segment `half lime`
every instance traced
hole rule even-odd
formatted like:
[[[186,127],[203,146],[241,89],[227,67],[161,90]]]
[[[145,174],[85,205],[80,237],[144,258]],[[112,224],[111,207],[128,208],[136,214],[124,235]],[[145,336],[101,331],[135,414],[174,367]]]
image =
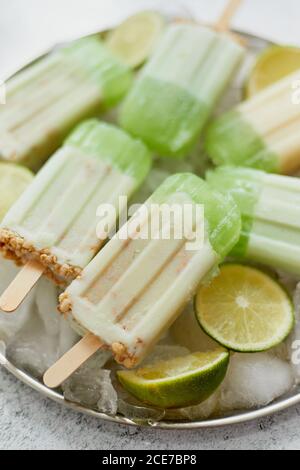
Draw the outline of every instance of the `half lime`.
[[[188,406],[198,404],[206,400],[218,387],[225,377],[229,361],[229,353],[221,347],[214,351],[189,354],[184,356],[164,361],[159,361],[151,365],[139,368],[133,371],[118,371],[117,374],[119,380],[125,389],[141,401],[159,408],[175,408]]]

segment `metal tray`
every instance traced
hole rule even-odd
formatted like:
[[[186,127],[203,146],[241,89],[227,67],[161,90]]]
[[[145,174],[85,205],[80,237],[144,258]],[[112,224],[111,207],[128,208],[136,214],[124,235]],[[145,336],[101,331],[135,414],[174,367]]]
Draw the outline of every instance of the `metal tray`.
[[[120,424],[134,426],[143,426],[154,427],[162,429],[185,429],[210,428],[246,422],[269,415],[273,414],[300,403],[300,388],[295,388],[287,395],[281,397],[271,404],[267,406],[249,411],[240,411],[218,417],[211,419],[200,421],[161,421],[153,423],[143,424],[137,423],[120,415],[112,416],[66,401],[61,393],[49,389],[43,385],[40,381],[23,371],[7,360],[4,354],[0,351],[0,364],[8,371],[21,381],[37,391],[42,395],[47,397],[72,410],[86,414],[102,420],[113,422]],[[268,45],[268,42],[260,38],[248,35],[243,35],[249,47],[249,60],[256,53]],[[40,55],[31,59],[33,60],[15,72],[18,73],[36,60],[51,52],[55,48],[60,46],[56,46]]]

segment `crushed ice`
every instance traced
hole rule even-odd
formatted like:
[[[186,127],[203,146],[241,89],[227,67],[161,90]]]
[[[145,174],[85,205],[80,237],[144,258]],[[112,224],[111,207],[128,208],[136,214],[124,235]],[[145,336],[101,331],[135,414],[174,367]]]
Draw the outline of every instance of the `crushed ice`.
[[[290,361],[292,353],[292,342],[300,336],[300,284],[295,288],[295,280],[281,274],[281,282],[294,293],[294,300],[296,311],[296,324],[294,332],[286,342],[266,353],[250,354],[233,354],[226,378],[220,388],[207,400],[199,405],[175,410],[160,410],[145,406],[124,391],[116,381],[114,373],[118,366],[108,363],[112,355],[106,351],[99,351],[65,382],[62,387],[65,399],[111,415],[118,412],[135,422],[146,422],[153,425],[162,419],[177,420],[187,420],[206,419],[213,415],[237,409],[248,409],[266,405],[290,390],[296,381],[300,382],[300,366],[292,365]],[[0,312],[0,343],[6,346],[6,356],[13,364],[38,378],[42,376],[46,369],[76,342],[79,338],[62,316],[57,313],[57,291],[51,282],[42,278],[13,317]],[[166,360],[192,352],[216,348],[216,344],[198,327],[191,302],[171,329],[168,335],[165,335],[145,360],[144,365],[157,360]],[[0,271],[0,289],[4,289],[16,274],[17,270],[12,263],[4,261],[5,269]],[[194,332],[191,338],[190,331]]]
[[[102,368],[111,356],[109,352],[105,351],[99,351],[78,369],[62,386],[65,398],[72,402],[78,403],[93,409],[112,415],[116,414],[117,410],[117,405],[118,399],[117,394],[112,384],[111,377],[111,371]]]
[[[5,313],[0,310],[0,340],[7,344],[7,342],[19,332],[30,319],[30,313],[34,304],[34,292],[31,292],[28,296],[25,302],[18,308],[16,312],[12,315]],[[1,291],[5,290],[18,273],[18,268],[10,261],[0,258],[1,262],[0,277],[0,283]]]
[[[294,381],[293,371],[291,365],[275,356],[270,353],[258,353],[254,354],[234,354],[231,359],[226,377],[221,387],[219,406],[221,411],[226,411],[238,409],[248,409],[266,405],[287,392],[292,388]]]
[[[0,341],[5,344],[6,356],[13,364],[37,378],[41,378],[47,368],[51,365],[78,340],[78,336],[71,329],[68,324],[61,315],[57,312],[57,289],[53,284],[45,278],[42,278],[30,293],[25,300],[12,316],[0,311]],[[12,262],[1,259],[1,266],[5,268],[0,270],[0,287],[2,291],[6,288],[18,272],[19,268],[16,268]]]
[[[111,356],[107,351],[100,351],[88,361],[63,384],[64,397],[68,400],[111,415],[118,412],[135,422],[146,422],[153,425],[162,419],[177,420],[187,420],[206,419],[214,415],[234,410],[255,408],[266,405],[291,390],[295,384],[300,382],[300,364],[292,363],[294,341],[300,341],[300,284],[291,276],[278,272],[278,278],[293,297],[295,308],[296,320],[295,329],[286,341],[268,352],[253,354],[232,354],[227,376],[217,391],[207,400],[199,405],[175,410],[159,410],[145,406],[124,391],[116,381],[114,372],[118,366],[109,364],[110,370],[105,368]],[[6,356],[13,364],[37,378],[41,378],[46,369],[77,342],[79,337],[61,315],[57,311],[57,290],[50,281],[42,278],[13,316],[0,311],[0,332],[1,354]],[[164,360],[192,352],[213,349],[218,345],[202,331],[195,320],[192,301],[144,362],[146,364],[158,360]],[[168,167],[173,164],[165,162],[157,165],[144,189],[144,193],[139,195],[140,199],[147,198],[147,192],[152,192],[154,186],[169,173],[190,164],[179,162],[174,163],[174,168]],[[0,281],[0,289],[3,291],[19,271],[10,261],[1,260]]]

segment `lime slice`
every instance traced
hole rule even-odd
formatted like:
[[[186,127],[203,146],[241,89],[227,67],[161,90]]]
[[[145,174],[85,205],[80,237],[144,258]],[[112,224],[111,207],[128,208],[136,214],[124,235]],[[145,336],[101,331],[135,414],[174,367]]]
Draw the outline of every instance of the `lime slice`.
[[[246,84],[245,91],[246,97],[249,98],[270,85],[290,74],[294,72],[300,68],[300,48],[295,47],[275,46],[271,46],[258,56],[257,62],[253,68]]]
[[[26,168],[15,164],[0,162],[0,192],[1,196],[0,201],[0,222],[8,210],[15,202],[30,183],[34,176],[32,172]]]
[[[118,371],[117,374],[119,380],[125,389],[141,401],[159,408],[175,408],[188,406],[200,403],[204,401],[214,392],[224,379],[227,369],[229,361],[229,353],[223,349],[219,348],[218,350],[202,353],[195,353],[164,361],[159,361],[133,371]]]
[[[165,20],[159,13],[147,11],[145,12],[141,12],[129,18],[114,30],[109,33],[107,39],[107,44],[110,49],[114,53],[126,64],[134,68],[140,66],[150,55],[165,26]]]
[[[210,285],[200,287],[195,300],[196,314],[198,320],[203,330],[220,344],[231,350],[242,352],[257,352],[267,350],[281,343],[290,333],[294,324],[294,314],[292,302],[283,288],[273,279],[263,272],[254,268],[235,264],[222,265],[219,276],[215,278]]]

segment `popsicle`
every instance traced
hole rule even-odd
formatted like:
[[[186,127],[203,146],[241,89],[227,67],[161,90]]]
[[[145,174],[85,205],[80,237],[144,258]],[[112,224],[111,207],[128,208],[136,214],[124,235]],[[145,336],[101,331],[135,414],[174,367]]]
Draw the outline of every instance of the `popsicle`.
[[[5,310],[16,304],[19,291],[26,290],[24,286],[29,282],[27,266],[31,274],[39,276],[43,273],[50,277],[57,284],[66,285],[78,275],[103,244],[109,232],[113,228],[125,202],[124,198],[120,200],[120,196],[130,197],[146,176],[151,166],[151,156],[143,143],[131,137],[121,130],[111,125],[99,122],[93,119],[81,123],[66,140],[62,148],[55,153],[37,175],[32,183],[6,215],[0,227],[0,249],[5,256],[11,258],[18,264],[25,264],[23,278],[16,281],[19,286],[13,285],[0,299],[1,308]],[[106,229],[99,233],[97,211],[104,203],[112,206]]]
[[[233,165],[249,167],[275,173],[290,174],[300,168],[300,106],[294,102],[293,97],[295,83],[299,83],[300,75],[300,70],[294,73],[267,88],[217,119],[209,126],[206,137],[206,150],[216,165]]]
[[[168,27],[149,62],[144,68],[139,78],[127,96],[121,109],[120,122],[124,129],[143,140],[152,150],[163,156],[185,156],[197,140],[201,132],[217,102],[225,90],[244,55],[244,48],[224,32],[227,28],[231,17],[226,11],[216,28],[218,32],[210,28],[194,24],[175,24]],[[239,3],[235,1],[229,3],[229,8]],[[232,15],[234,10],[230,8]]]
[[[300,179],[288,176],[276,175],[253,169],[234,167],[221,167],[207,174],[207,181],[214,188],[219,188],[232,195],[238,205],[242,215],[242,227],[241,238],[231,254],[239,257],[260,262],[299,276],[300,272]]]
[[[166,179],[147,201],[93,259],[83,271],[80,277],[75,280],[60,297],[59,310],[70,318],[76,329],[86,336],[47,372],[44,379],[46,384],[51,387],[56,387],[100,347],[111,349],[116,360],[128,368],[136,366],[170,325],[193,295],[200,282],[208,278],[238,240],[240,232],[240,215],[236,205],[231,198],[211,190],[205,182],[196,176],[188,173],[174,175]],[[176,210],[178,211],[174,218],[167,216]]]
[[[124,64],[109,51],[99,38],[91,37],[79,40],[52,53],[26,69],[7,82],[7,94],[5,106],[0,106],[0,159],[21,163],[35,170],[39,168],[43,163],[62,143],[64,139],[74,126],[82,120],[99,114],[103,106],[109,106],[119,101],[129,89],[132,77],[129,67]]]

